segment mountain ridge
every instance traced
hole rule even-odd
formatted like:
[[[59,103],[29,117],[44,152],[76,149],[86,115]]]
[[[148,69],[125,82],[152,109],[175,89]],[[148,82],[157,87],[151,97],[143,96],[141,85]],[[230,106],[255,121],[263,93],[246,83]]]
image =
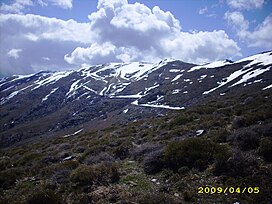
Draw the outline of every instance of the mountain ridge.
[[[197,65],[171,59],[166,59],[154,64],[140,62],[126,63],[112,63],[83,68],[75,70],[56,72],[43,71],[25,76],[20,75],[2,79],[0,83],[1,128],[1,147],[11,145],[33,137],[46,137],[49,133],[55,135],[72,134],[81,129],[88,131],[85,124],[96,126],[100,123],[108,123],[104,120],[113,120],[108,125],[120,119],[126,121],[122,115],[134,115],[130,120],[143,117],[149,114],[147,109],[152,108],[155,115],[163,114],[169,110],[180,110],[201,103],[208,97],[216,95],[224,96],[232,92],[249,90],[254,91],[268,91],[272,83],[272,75],[271,71],[272,61],[272,51],[255,55],[233,62],[226,60],[218,61],[203,65]],[[26,127],[30,128],[28,132],[24,131]],[[109,119],[111,114],[115,115]],[[146,113],[141,116],[141,112]]]

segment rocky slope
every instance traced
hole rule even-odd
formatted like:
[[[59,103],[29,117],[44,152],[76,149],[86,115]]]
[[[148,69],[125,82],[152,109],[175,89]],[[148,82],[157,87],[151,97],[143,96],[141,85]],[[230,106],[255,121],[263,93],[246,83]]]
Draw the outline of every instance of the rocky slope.
[[[213,96],[223,96],[234,93],[252,91],[271,91],[272,81],[272,52],[265,52],[234,62],[227,60],[219,61],[203,65],[196,65],[174,60],[167,59],[155,64],[151,64],[138,62],[121,64],[115,63],[94,66],[73,71],[57,72],[41,72],[29,75],[5,78],[0,80],[0,101],[1,107],[0,118],[0,126],[1,147],[8,146],[19,142],[33,140],[33,138],[44,138],[57,135],[68,135],[102,129],[116,123],[125,123],[129,121],[156,115],[161,115],[170,110],[182,110],[200,103]]]
[[[221,61],[199,66],[171,60],[163,61],[155,65],[139,63],[102,65],[70,72],[42,72],[28,76],[14,76],[0,81],[1,97],[1,107],[0,190],[0,203],[28,204],[39,203],[62,204],[133,203],[146,204],[171,203],[175,204],[192,203],[236,203],[263,204],[272,203],[272,100],[271,51],[243,59],[237,62]]]

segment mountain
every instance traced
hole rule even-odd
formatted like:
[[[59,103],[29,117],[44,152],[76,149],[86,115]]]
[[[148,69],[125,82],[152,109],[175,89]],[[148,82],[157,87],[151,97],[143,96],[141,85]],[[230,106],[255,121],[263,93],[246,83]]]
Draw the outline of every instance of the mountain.
[[[68,135],[102,129],[113,124],[123,123],[154,115],[160,116],[171,110],[182,110],[201,103],[209,98],[216,96],[222,97],[240,92],[246,92],[271,91],[272,85],[272,52],[270,51],[248,57],[235,62],[224,60],[202,65],[191,64],[171,59],[166,59],[154,64],[140,62],[126,63],[112,63],[93,66],[76,70],[58,72],[44,71],[29,75],[15,75],[11,77],[0,79],[0,101],[1,107],[0,118],[0,129],[1,147],[9,146],[24,141],[30,141],[34,138],[45,138],[58,135]]]
[[[112,63],[64,72],[41,72],[25,76],[17,76],[1,79],[0,86],[0,134],[1,138],[0,159],[0,203],[28,204],[33,203],[72,203],[76,204],[105,203],[169,203],[173,204],[188,203],[258,203],[263,204],[272,203],[272,74],[272,51],[245,58],[235,62],[224,60],[202,65],[191,64],[171,59],[167,59],[155,64],[142,63]]]

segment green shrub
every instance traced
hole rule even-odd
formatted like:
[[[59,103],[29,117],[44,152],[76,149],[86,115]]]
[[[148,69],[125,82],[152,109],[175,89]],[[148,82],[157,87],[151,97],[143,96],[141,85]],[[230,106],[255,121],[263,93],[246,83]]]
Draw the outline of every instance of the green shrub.
[[[40,190],[37,192],[34,191],[32,195],[28,198],[26,204],[59,204],[61,203],[60,199],[57,195],[56,193],[55,193],[51,190]]]
[[[235,117],[232,122],[232,127],[233,129],[237,129],[245,126],[245,119],[241,116],[237,116],[239,117]]]
[[[12,185],[13,185],[18,178],[19,180],[22,174],[18,168],[10,168],[5,170],[4,170],[0,172],[0,188],[4,188],[4,189],[8,188]]]
[[[195,112],[201,114],[210,114],[214,113],[217,109],[218,108],[205,104],[207,105],[200,105],[196,107],[195,108]]]
[[[229,176],[232,177],[236,178],[237,177],[244,177],[250,175],[255,165],[254,163],[255,163],[254,159],[244,156],[240,150],[236,149],[232,154],[232,156],[231,157],[227,159],[227,157],[223,158],[220,158],[216,159],[214,169],[214,174],[218,176],[221,175]]]
[[[154,193],[150,193],[139,196],[138,200],[137,198],[137,203],[142,204],[173,204],[178,203],[169,195],[163,193],[159,193],[158,192]]]
[[[121,145],[117,147],[113,150],[113,152],[115,156],[116,157],[121,159],[122,160],[128,157],[129,153],[129,147],[124,145]]]
[[[261,136],[254,131],[251,127],[246,128],[240,129],[236,131],[229,137],[229,141],[234,144],[238,146],[241,150],[245,151],[255,149],[259,146],[260,138]]]
[[[145,173],[150,174],[156,173],[160,171],[162,168],[164,164],[162,160],[163,151],[162,150],[158,150],[156,151],[150,152],[150,153],[146,155],[143,161],[143,166]]]
[[[71,181],[80,185],[91,185],[95,182],[97,183],[106,184],[118,181],[119,179],[119,174],[117,166],[115,163],[111,164],[112,163],[100,163],[102,164],[90,165],[81,165],[77,168],[71,173],[70,178]]]
[[[207,165],[211,164],[214,158],[215,143],[209,140],[200,138],[191,138],[181,141],[177,141],[173,142],[166,146],[165,151],[165,155],[164,159],[167,167],[171,169],[177,171],[180,167],[184,166],[188,166],[190,168],[195,168],[200,170],[204,170],[207,166]]]
[[[223,128],[219,128],[221,129],[211,130],[209,131],[207,135],[207,137],[211,138],[214,141],[218,143],[225,143],[227,141],[227,137],[231,134],[225,129]]]
[[[172,120],[171,121],[169,125],[171,127],[175,126],[184,125],[188,123],[193,121],[194,119],[195,118],[191,115],[183,114],[181,114],[177,116]]]
[[[7,168],[11,166],[11,162],[9,157],[5,156],[1,156],[3,157],[0,157],[0,171],[5,170]]]
[[[32,165],[41,158],[41,154],[40,153],[32,152],[28,152],[27,154],[26,152],[18,162],[17,164],[20,166],[23,166],[29,164],[27,165]]]
[[[262,138],[262,141],[261,139],[259,150],[258,148],[259,155],[263,157],[265,161],[270,162],[272,162],[272,142],[271,138],[265,137],[267,138]]]
[[[228,171],[229,166],[228,162],[232,155],[231,149],[229,145],[225,144],[217,147],[217,150],[215,154],[214,172],[215,175],[220,175],[226,171]]]

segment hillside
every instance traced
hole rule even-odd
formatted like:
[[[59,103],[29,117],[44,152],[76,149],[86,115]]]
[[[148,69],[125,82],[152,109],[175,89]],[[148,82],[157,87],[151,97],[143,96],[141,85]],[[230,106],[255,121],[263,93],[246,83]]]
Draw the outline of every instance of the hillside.
[[[0,80],[1,125],[0,190],[2,203],[41,203],[45,200],[49,203],[259,203],[272,203],[272,156],[272,70],[272,52],[265,52],[235,62],[224,60],[202,65],[196,65],[174,60],[164,60],[156,64],[140,63],[117,64],[113,63],[64,72],[41,72],[26,76],[14,76]]]

